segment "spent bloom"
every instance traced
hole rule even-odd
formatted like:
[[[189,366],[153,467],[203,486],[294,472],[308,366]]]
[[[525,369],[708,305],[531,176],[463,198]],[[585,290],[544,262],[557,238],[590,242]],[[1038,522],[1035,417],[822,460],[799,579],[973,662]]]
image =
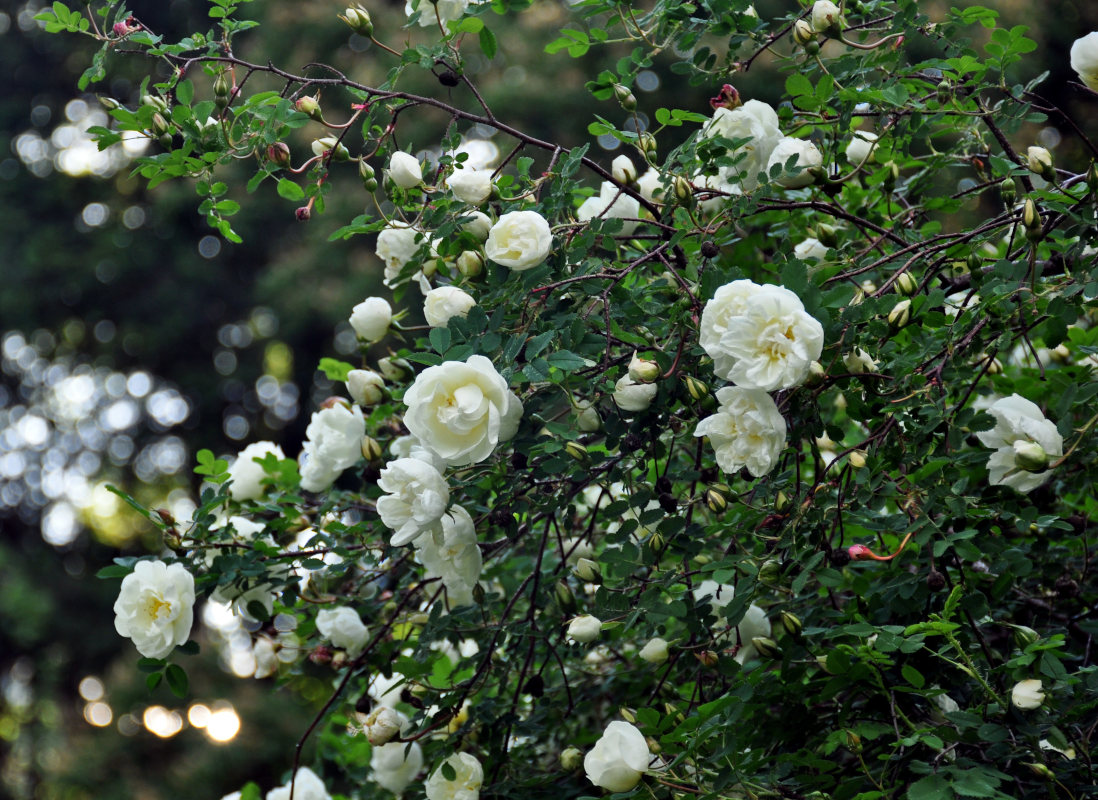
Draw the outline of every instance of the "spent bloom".
[[[707,436],[715,451],[718,464],[723,472],[733,474],[746,467],[754,477],[760,477],[772,470],[786,444],[786,424],[772,398],[764,391],[733,386],[719,389],[715,395],[720,405],[716,413],[700,421],[696,427],[694,437]]]
[[[1052,422],[1046,419],[1038,406],[1016,393],[993,403],[987,411],[997,420],[994,429],[976,434],[981,443],[995,450],[988,460],[989,478],[991,485],[1005,485],[1023,493],[1029,492],[1044,484],[1052,472],[1046,468],[1050,459],[1063,456],[1063,439]]]
[[[391,462],[381,471],[377,484],[386,494],[377,500],[376,509],[383,523],[395,532],[390,542],[392,546],[400,546],[411,542],[425,533],[441,533],[442,528],[441,521],[449,501],[449,488],[443,476],[430,464],[414,458],[402,458]]]
[[[133,571],[123,579],[118,597],[114,605],[116,631],[122,636],[131,639],[140,653],[147,658],[165,658],[177,646],[187,642],[193,621],[193,606],[195,601],[194,578],[181,563],[169,565],[159,560],[146,560],[135,563]]]
[[[274,454],[280,461],[286,458],[279,446],[269,441],[261,441],[249,445],[241,451],[229,469],[229,475],[232,480],[230,487],[230,496],[237,501],[261,498],[265,490],[262,481],[265,476],[264,469],[254,460],[263,458],[269,454]]]
[[[652,756],[645,737],[635,725],[622,721],[612,721],[593,748],[584,758],[584,768],[588,779],[594,784],[611,792],[625,792],[635,787],[648,768]]]
[[[485,253],[492,261],[516,271],[523,271],[537,266],[544,262],[552,247],[552,234],[548,223],[536,210],[511,211],[502,215],[490,230],[485,246]]]
[[[1098,30],[1074,41],[1070,50],[1070,63],[1073,70],[1078,74],[1081,81],[1092,90],[1098,91]]]
[[[364,648],[369,638],[368,628],[363,624],[360,617],[353,609],[344,606],[330,609],[323,609],[317,614],[316,623],[317,630],[334,645],[347,651],[351,654],[356,655]]]
[[[428,800],[478,800],[479,792],[483,782],[483,769],[478,759],[469,753],[455,753],[446,759],[444,763],[449,765],[453,771],[454,779],[448,779],[443,773],[441,766],[433,772],[426,782],[425,790]]]

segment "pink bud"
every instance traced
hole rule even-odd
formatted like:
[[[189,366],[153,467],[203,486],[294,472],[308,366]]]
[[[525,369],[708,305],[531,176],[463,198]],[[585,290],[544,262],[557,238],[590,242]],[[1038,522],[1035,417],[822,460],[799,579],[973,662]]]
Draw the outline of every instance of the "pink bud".
[[[298,221],[308,221],[311,217],[311,208],[308,206],[303,206],[295,209],[295,215]]]
[[[847,552],[851,560],[855,561],[872,559],[873,557],[872,551],[865,545],[857,544],[849,547]]]

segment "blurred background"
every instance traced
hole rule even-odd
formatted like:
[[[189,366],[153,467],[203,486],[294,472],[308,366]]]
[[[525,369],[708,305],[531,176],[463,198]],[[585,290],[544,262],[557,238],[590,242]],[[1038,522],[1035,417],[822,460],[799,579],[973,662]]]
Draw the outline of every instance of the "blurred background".
[[[131,173],[135,160],[158,146],[134,137],[101,153],[85,131],[109,121],[97,93],[134,106],[145,64],[112,55],[108,80],[81,94],[75,84],[95,48],[81,36],[47,35],[33,18],[45,3],[1,0],[0,22],[0,300],[0,795],[13,798],[129,798],[220,797],[254,778],[269,788],[289,767],[295,743],[328,687],[320,677],[306,677],[281,690],[285,702],[271,703],[270,679],[257,681],[247,630],[225,608],[199,602],[201,655],[187,659],[192,691],[184,702],[163,688],[147,692],[132,645],[114,633],[112,605],[119,583],[93,577],[117,555],[160,551],[156,531],[104,487],[117,484],[146,504],[188,520],[195,501],[194,453],[203,446],[230,456],[252,441],[271,439],[296,456],[309,414],[332,387],[314,369],[321,355],[350,356],[357,346],[346,320],[353,305],[372,294],[386,294],[369,237],[329,243],[329,234],[361,212],[367,199],[352,168],[337,176],[326,213],[302,224],[268,181],[249,197],[243,187],[256,165],[244,161],[232,173],[230,196],[244,207],[231,221],[245,243],[232,245],[207,226],[191,182],[164,183],[150,191]],[[624,120],[616,103],[594,101],[583,84],[628,50],[592,50],[580,59],[543,54],[567,17],[567,2],[540,0],[513,17],[485,16],[501,46],[493,62],[474,52],[468,70],[497,114],[522,130],[569,147],[584,143],[593,114]],[[313,61],[333,62],[364,83],[380,84],[393,59],[344,27],[338,2],[270,1],[242,7],[264,27],[239,37],[237,55],[294,69]],[[1022,78],[1051,70],[1042,92],[1084,124],[1094,119],[1094,103],[1072,90],[1068,51],[1073,40],[1098,27],[1098,8],[1088,0],[988,0],[1008,24],[1027,24],[1038,45]],[[670,70],[670,54],[635,82],[642,124],[659,105],[705,112],[719,86],[689,86]],[[133,3],[140,21],[170,40],[209,27],[203,2]],[[426,36],[418,29],[405,32],[402,2],[370,3],[378,38],[396,48]],[[765,55],[734,82],[744,96],[777,102],[783,79]],[[417,111],[415,125],[401,126],[400,146],[418,152],[437,141],[447,118]],[[441,86],[431,75],[408,73],[406,87],[473,107],[468,96]],[[491,158],[506,155],[511,143],[492,139],[490,129],[461,131]],[[760,17],[773,20],[794,10],[793,0],[759,0]],[[308,127],[289,143],[299,164],[319,130]],[[332,94],[321,99],[329,118],[342,119],[350,98]],[[1058,155],[1062,137],[1055,120],[1034,135]],[[619,143],[607,136],[593,143],[592,154],[608,166]],[[933,20],[951,5],[974,5],[957,1],[919,4]],[[690,133],[685,127],[660,138],[664,153]]]

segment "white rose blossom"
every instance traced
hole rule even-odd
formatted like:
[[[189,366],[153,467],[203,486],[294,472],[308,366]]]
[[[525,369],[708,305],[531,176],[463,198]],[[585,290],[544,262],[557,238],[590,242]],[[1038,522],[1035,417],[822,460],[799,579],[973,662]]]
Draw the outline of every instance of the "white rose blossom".
[[[582,222],[587,222],[593,219],[604,219],[623,218],[621,234],[627,236],[633,233],[637,225],[634,220],[639,217],[640,211],[639,201],[625,193],[614,183],[606,181],[601,184],[600,194],[586,198],[577,211],[577,219]]]
[[[161,659],[169,655],[176,646],[184,644],[188,639],[193,621],[193,606],[195,601],[194,578],[182,564],[169,565],[159,560],[145,560],[136,562],[133,572],[124,577],[114,607],[116,631],[122,636],[131,639],[139,652],[147,658]]]
[[[834,25],[841,25],[841,12],[837,5],[829,0],[817,0],[813,5],[810,18],[810,23],[813,31],[820,33],[825,32]]]
[[[700,172],[694,175],[691,181],[702,197],[698,202],[698,206],[706,215],[718,212],[732,196],[738,196],[744,194],[741,185],[728,179],[732,177],[731,168],[722,168],[717,175],[706,175]]]
[[[719,638],[739,646],[734,659],[742,665],[759,653],[751,641],[757,637],[769,637],[773,629],[764,610],[755,604],[751,604],[738,624],[732,629],[721,634]],[[705,580],[696,586],[693,591],[694,600],[698,602],[707,601],[712,607],[717,619],[717,627],[721,629],[727,628],[729,624],[723,612],[731,602],[734,596],[734,589],[731,585],[719,584],[712,580]]]
[[[384,745],[408,727],[409,719],[401,712],[388,706],[380,705],[367,715],[359,715],[362,729],[371,745],[378,746]]]
[[[259,621],[248,609],[253,603],[257,603],[264,608],[268,618],[273,611],[274,603],[277,593],[273,584],[256,577],[243,577],[226,584],[219,585],[210,593],[210,598],[213,602],[228,606],[232,612],[248,621],[255,622]],[[271,536],[260,536],[265,527],[263,523],[254,521],[242,516],[233,516],[214,526],[210,530],[221,530],[227,527],[239,536],[235,540],[246,546],[257,539],[269,547],[277,546]],[[207,567],[212,568],[218,556],[231,550],[220,548],[211,548],[206,550],[204,560]],[[285,577],[289,570],[288,565],[281,565],[272,570],[274,577]]]
[[[499,443],[511,439],[516,432],[523,412],[522,404],[490,361],[482,355],[472,355],[464,362],[450,361],[428,368],[419,374],[403,398],[409,409],[403,420],[410,432],[452,466],[465,466],[482,461],[491,455]]]
[[[764,172],[771,154],[781,137],[777,113],[766,103],[756,100],[749,100],[733,110],[722,107],[716,109],[711,120],[703,130],[703,135],[710,137],[718,135],[729,140],[751,140],[731,152],[743,156],[730,170],[730,176],[735,177],[744,190],[751,191],[759,185],[758,174]]]
[[[1012,689],[1011,696],[1011,701],[1014,706],[1023,710],[1032,710],[1040,707],[1045,698],[1041,679],[1027,679],[1016,683]]]
[[[783,137],[776,145],[770,155],[766,168],[767,175],[776,164],[783,167],[790,158],[797,156],[793,173],[788,175],[783,172],[776,180],[778,184],[787,188],[799,188],[807,186],[813,182],[814,178],[808,169],[822,165],[822,155],[816,146],[810,141],[789,137]]]
[[[1073,70],[1078,74],[1081,81],[1091,90],[1098,91],[1098,30],[1074,41],[1070,50],[1070,63]]]
[[[375,342],[381,340],[387,333],[392,320],[392,310],[390,304],[382,297],[370,297],[353,307],[349,322],[357,337],[368,342]],[[390,231],[403,231],[398,234],[392,233],[388,235],[406,236],[405,231],[413,231],[411,254],[418,246],[414,244],[414,232],[412,228],[398,229],[391,228],[379,234],[379,256],[380,252],[381,236]],[[408,258],[404,259],[401,265],[412,257],[410,253]]]
[[[406,16],[410,17],[416,9],[421,13],[418,22],[421,27],[437,27],[440,23],[444,28],[448,22],[460,19],[466,12],[470,0],[428,0],[407,0],[405,7]]]
[[[873,162],[878,135],[867,131],[854,131],[851,140],[845,148],[845,153],[849,162],[856,166],[863,164],[868,160]]]
[[[440,286],[429,291],[425,297],[424,304],[424,317],[430,327],[446,327],[450,319],[455,316],[464,317],[472,307],[476,305],[475,299],[466,292],[456,286]]]
[[[576,642],[581,643],[589,643],[595,640],[600,636],[602,623],[598,618],[588,614],[583,614],[572,619],[569,623],[567,630],[567,636]]]
[[[463,232],[468,233],[480,241],[484,241],[488,238],[493,224],[488,215],[480,211],[473,211],[466,214],[463,214],[461,218],[466,220],[461,227]]]
[[[662,183],[663,179],[662,175],[655,169],[650,167],[637,181],[637,187],[643,197],[650,201],[659,201],[663,196],[664,191]]]
[[[353,656],[361,652],[369,640],[369,633],[368,629],[359,616],[353,609],[345,606],[318,611],[316,622],[316,627],[319,633],[331,642],[335,647],[343,649]]]
[[[255,460],[263,458],[272,453],[280,460],[286,459],[281,447],[269,441],[261,441],[249,445],[240,451],[229,470],[229,475],[232,481],[229,488],[232,499],[238,501],[258,499],[263,495],[267,488],[261,483],[266,476],[264,470]]]
[[[810,237],[797,244],[794,248],[794,255],[799,259],[820,261],[827,258],[828,248],[816,238]]]
[[[415,156],[402,151],[396,151],[391,155],[388,170],[390,179],[399,187],[405,189],[414,188],[423,182],[421,164]]]
[[[346,384],[351,399],[357,404],[363,406],[371,406],[380,403],[384,398],[385,383],[381,375],[369,369],[355,369],[348,373]]]
[[[552,235],[548,222],[537,211],[525,210],[506,213],[492,226],[485,244],[485,253],[492,261],[516,271],[528,270],[543,263],[552,248]]]
[[[491,195],[493,187],[492,172],[487,170],[479,170],[466,166],[465,168],[456,170],[448,177],[446,182],[454,197],[463,202],[476,206],[483,204]]]
[[[430,464],[439,472],[443,473],[447,466],[446,461],[429,448],[425,446],[413,435],[408,434],[394,439],[390,445],[390,451],[395,458],[414,458]]]
[[[1052,422],[1047,420],[1037,405],[1017,394],[995,401],[987,411],[997,420],[993,430],[976,433],[982,444],[995,450],[988,460],[989,480],[992,485],[1006,485],[1022,493],[1030,492],[1045,483],[1051,474],[1051,469],[1030,471],[1040,463],[1039,452],[1043,451],[1047,462],[1063,455],[1063,439]]]
[[[418,742],[407,743],[399,742],[390,742],[372,749],[370,764],[372,780],[383,788],[399,796],[412,782],[423,766],[422,749]]]
[[[791,388],[803,382],[807,376],[812,362],[819,358],[823,348],[823,329],[821,324],[804,310],[803,304],[795,294],[781,286],[756,284],[748,280],[738,280],[720,287],[704,308],[700,325],[700,344],[714,360],[714,373],[743,387],[772,391]]]
[[[658,392],[658,386],[654,383],[645,384],[636,382],[627,374],[616,382],[613,397],[614,402],[620,409],[630,412],[639,412],[647,409]]]
[[[625,155],[620,155],[613,159],[611,166],[611,173],[614,179],[621,183],[631,183],[637,181],[637,170],[631,159]]]
[[[645,644],[643,648],[639,651],[639,657],[646,662],[657,665],[666,662],[669,656],[668,642],[660,637],[654,637]]]
[[[356,406],[348,408],[340,402],[315,412],[306,431],[307,440],[303,446],[302,487],[308,491],[318,492],[328,488],[343,471],[354,464],[362,457],[361,446],[365,433],[365,420],[361,410]]]
[[[456,775],[452,780],[445,778],[441,766],[432,773],[424,785],[427,800],[478,800],[480,789],[483,783],[483,769],[478,759],[469,753],[454,753],[445,760],[443,764],[448,764]]]
[[[723,472],[733,475],[745,466],[754,477],[761,477],[773,469],[786,445],[786,424],[772,398],[764,391],[733,386],[717,390],[716,397],[720,405],[717,412],[699,422],[694,433],[694,437],[707,436],[715,451],[718,464]]]
[[[635,787],[649,767],[651,755],[645,736],[634,725],[623,721],[612,721],[593,748],[584,758],[584,768],[588,779],[594,784],[611,792],[625,792]]]
[[[292,783],[294,800],[332,800],[322,780],[308,767],[300,767],[296,773],[296,778],[280,787],[270,790],[266,795],[266,800],[290,800],[291,787]]]
[[[473,590],[479,579],[483,563],[472,516],[462,507],[455,505],[441,518],[442,528],[441,542],[432,536],[421,536],[415,541],[417,557],[426,569],[426,578],[441,578],[450,608],[474,604]]]
[[[389,463],[381,472],[377,484],[386,493],[376,501],[376,509],[383,523],[395,532],[389,542],[395,547],[410,543],[425,533],[441,533],[442,527],[441,520],[449,503],[449,488],[443,476],[430,464],[413,458],[403,458]]]
[[[402,222],[392,221],[378,234],[375,251],[377,256],[385,265],[383,284],[392,289],[400,280],[400,275],[404,267],[414,259],[425,242],[430,241],[427,260],[437,258],[437,240],[431,240],[420,230]],[[410,278],[421,284],[425,273],[421,269]],[[431,271],[432,263],[427,270]]]

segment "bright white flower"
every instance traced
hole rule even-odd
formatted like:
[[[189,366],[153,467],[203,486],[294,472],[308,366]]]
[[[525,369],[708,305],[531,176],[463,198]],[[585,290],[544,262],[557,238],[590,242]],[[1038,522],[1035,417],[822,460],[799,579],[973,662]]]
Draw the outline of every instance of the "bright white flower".
[[[341,403],[337,403],[332,406],[315,412],[306,431],[307,440],[303,447],[302,487],[308,491],[321,491],[329,487],[342,471],[353,465],[362,457],[361,446],[365,433],[365,421],[361,410],[356,406],[348,408]]]
[[[428,368],[419,374],[403,398],[409,409],[403,420],[410,432],[452,466],[464,466],[482,461],[492,454],[498,444],[513,437],[517,430],[523,411],[522,403],[509,389],[506,381],[487,358],[474,354],[464,362],[450,361]]]
[[[334,136],[330,136],[315,140],[311,144],[311,149],[315,156],[321,157],[330,152],[333,161],[345,161],[350,158],[350,154],[347,148]]]
[[[498,145],[490,139],[476,138],[463,139],[457,148],[449,153],[454,159],[463,154],[466,156],[465,160],[460,162],[465,169],[484,170],[493,171],[498,163],[500,155],[500,151]]]
[[[265,476],[263,469],[254,459],[261,458],[273,453],[280,461],[286,458],[280,446],[268,441],[262,441],[248,445],[237,456],[229,470],[229,475],[232,480],[230,487],[230,496],[237,501],[261,498],[267,487],[261,483]]]
[[[1014,706],[1023,710],[1032,710],[1041,706],[1045,698],[1041,679],[1027,679],[1016,683],[1012,689],[1011,696],[1011,701]]]
[[[611,173],[614,179],[619,182],[628,184],[637,180],[637,170],[631,159],[625,155],[619,155],[612,161],[611,168]]]
[[[378,234],[376,245],[376,255],[385,265],[383,283],[390,288],[395,285],[405,265],[414,259],[417,253],[426,240],[421,231],[405,223],[393,221]],[[428,260],[437,257],[436,242],[431,240]],[[424,274],[421,270],[411,277],[415,281]],[[416,237],[421,237],[418,243]]]
[[[456,286],[440,286],[427,293],[424,303],[424,316],[428,324],[432,327],[446,327],[450,319],[455,316],[465,317],[470,309],[477,304],[475,299],[466,292]]]
[[[323,782],[309,767],[300,767],[296,773],[296,778],[293,782],[293,800],[332,800]],[[287,781],[285,785],[269,791],[266,796],[266,800],[290,800],[291,783]]]
[[[470,234],[480,241],[484,241],[488,238],[493,223],[486,213],[479,211],[473,211],[462,214],[462,219],[468,219],[462,225],[462,231]]]
[[[593,641],[600,636],[602,623],[599,619],[591,615],[585,614],[573,618],[568,625],[567,632],[568,637],[579,643],[588,643]]]
[[[1019,445],[1038,445],[1050,461],[1063,455],[1063,439],[1052,422],[1046,419],[1038,406],[1017,394],[997,400],[987,411],[997,420],[994,429],[976,434],[981,443],[995,450],[988,460],[989,480],[992,485],[1007,485],[1022,493],[1030,492],[1043,484],[1051,476],[1051,470],[1029,471],[1024,467],[1033,465],[1032,448],[1024,448]]]
[[[1053,160],[1051,154],[1046,148],[1038,146],[1029,146],[1027,149],[1027,164],[1030,170],[1038,175],[1043,175],[1053,169]]]
[[[410,17],[414,11],[418,9],[420,13],[419,22],[420,27],[436,27],[441,23],[445,28],[448,22],[460,19],[466,12],[470,0],[439,0],[435,3],[430,0],[407,0],[405,7],[405,14]]]
[[[700,326],[700,344],[714,360],[714,371],[718,376],[744,387],[771,391],[796,387],[807,377],[811,363],[819,358],[823,348],[823,329],[821,324],[805,311],[798,296],[781,286],[760,285],[748,280],[738,280],[720,287],[704,308]]]
[[[875,145],[879,138],[876,134],[866,131],[854,131],[852,138],[845,149],[845,153],[849,162],[854,165],[860,165],[868,160],[874,161]]]
[[[370,684],[368,690],[370,698],[376,703],[393,708],[399,703],[404,686],[404,678],[400,673],[394,672],[390,678],[386,678],[381,674],[376,674]]]
[[[822,155],[816,146],[810,141],[789,137],[783,137],[776,145],[770,155],[766,168],[768,176],[772,167],[779,164],[783,167],[790,158],[797,156],[793,174],[789,175],[783,174],[775,180],[778,184],[787,188],[798,188],[807,186],[813,182],[814,178],[808,170],[813,167],[818,167],[822,165]]]
[[[399,796],[414,779],[423,766],[422,750],[418,742],[407,743],[391,742],[386,744],[372,748],[370,764],[372,780],[383,788]]]
[[[443,762],[449,765],[455,774],[454,780],[447,779],[440,767],[433,772],[425,783],[425,792],[428,800],[479,800],[479,791],[483,782],[483,768],[476,757],[468,753],[454,753]]]
[[[625,792],[635,787],[647,770],[651,759],[651,754],[644,736],[634,725],[623,721],[612,721],[608,726],[592,750],[587,753],[584,759],[584,768],[588,779],[594,784],[611,792]]]
[[[146,560],[135,563],[133,571],[123,579],[118,597],[114,605],[116,631],[122,636],[131,639],[139,652],[147,658],[165,658],[177,646],[187,642],[193,620],[193,606],[195,601],[194,578],[181,563],[169,565],[159,560]]]
[[[403,713],[387,706],[381,705],[367,715],[363,715],[361,725],[371,745],[378,746],[384,745],[400,733],[408,725],[408,719]]]
[[[506,213],[492,226],[485,244],[485,253],[492,261],[517,271],[523,271],[537,266],[544,262],[552,247],[552,235],[547,220],[535,211],[525,210]]]
[[[658,392],[658,385],[654,383],[648,384],[637,383],[629,375],[625,375],[616,382],[613,397],[615,404],[624,411],[639,412],[648,408]]]
[[[877,362],[862,348],[856,346],[855,350],[843,356],[843,361],[844,365],[851,374],[860,374],[874,371],[877,366]]]
[[[718,464],[722,471],[733,475],[745,466],[754,477],[761,477],[773,469],[786,445],[786,424],[772,398],[764,391],[733,386],[719,389],[715,395],[720,405],[716,413],[700,421],[696,427],[694,437],[707,436],[715,451]]]
[[[601,219],[620,218],[624,220],[620,234],[628,236],[633,233],[637,225],[633,220],[639,217],[640,210],[639,201],[623,192],[613,182],[605,181],[601,186],[599,195],[589,197],[582,203],[577,211],[578,221],[585,222],[595,218]]]
[[[414,458],[430,464],[439,472],[443,473],[447,466],[446,462],[433,451],[425,446],[412,434],[395,438],[390,445],[390,451],[395,458]]]
[[[386,494],[377,500],[376,509],[383,523],[395,532],[389,543],[394,547],[410,543],[424,533],[441,533],[442,528],[441,521],[449,501],[449,488],[443,476],[430,464],[413,458],[403,458],[389,463],[381,472],[377,484]]]
[[[1081,81],[1092,90],[1098,91],[1098,32],[1092,32],[1074,42],[1070,51],[1070,63],[1073,70],[1078,73]]]
[[[637,187],[643,197],[650,201],[659,201],[662,197],[664,192],[662,184],[662,175],[655,169],[650,167],[637,181]]]
[[[353,656],[358,654],[365,646],[369,639],[369,632],[359,616],[354,610],[348,607],[338,607],[330,609],[323,609],[317,613],[316,624],[317,630],[336,647],[343,649]]]
[[[657,664],[661,664],[668,660],[669,654],[667,641],[659,637],[655,637],[649,640],[639,652],[639,657],[648,663]]]
[[[712,214],[720,211],[731,196],[739,196],[743,194],[743,186],[729,180],[732,175],[731,168],[722,168],[717,175],[706,175],[700,172],[693,176],[692,182],[702,197],[698,202],[699,209],[706,214]]]
[[[814,4],[811,13],[810,21],[813,31],[820,33],[824,32],[833,25],[841,25],[841,12],[837,5],[829,0],[818,0]]]
[[[738,663],[743,664],[759,653],[751,641],[757,637],[770,637],[772,628],[764,610],[752,603],[734,629],[721,634],[720,639],[739,645],[735,658]],[[718,584],[710,579],[697,584],[693,591],[694,599],[698,602],[707,601],[712,607],[717,619],[717,628],[725,629],[729,624],[723,613],[734,597],[734,589],[731,585]]]
[[[392,320],[392,310],[388,301],[380,297],[370,297],[353,307],[349,321],[358,338],[371,342],[379,341],[386,335]],[[382,235],[407,237],[407,232],[411,232],[411,249],[407,258],[403,259],[401,265],[411,258],[418,246],[414,244],[414,230],[410,228],[395,229],[389,228],[379,234],[379,258],[381,254]]]
[[[260,679],[272,676],[278,671],[279,661],[272,640],[265,636],[259,636],[255,641],[253,648],[253,654],[256,664],[256,668],[253,674],[254,679]]]
[[[447,185],[457,200],[478,206],[485,202],[491,195],[493,184],[491,171],[473,169],[467,166],[465,168],[456,170],[447,178]]]
[[[794,254],[798,259],[805,260],[813,260],[820,261],[826,259],[828,248],[816,238],[810,237],[797,244],[794,248]]]
[[[442,578],[450,608],[474,604],[473,590],[479,579],[483,563],[472,518],[463,507],[455,505],[442,518],[442,530],[441,543],[432,536],[421,536],[416,541],[416,556],[425,567],[427,578]]]
[[[415,156],[402,151],[396,151],[391,156],[388,169],[390,179],[399,187],[405,189],[414,188],[423,182],[421,164]]]
[[[363,406],[371,406],[380,403],[384,398],[385,383],[381,375],[371,370],[365,369],[357,369],[349,371],[346,383],[349,394],[356,404]]]
[[[733,156],[739,155],[743,156],[731,170],[731,176],[748,192],[759,186],[758,174],[764,172],[773,150],[781,138],[778,116],[772,107],[758,100],[748,100],[736,109],[716,108],[712,119],[703,130],[703,135],[711,138],[718,135],[729,140],[751,140],[732,151]]]

